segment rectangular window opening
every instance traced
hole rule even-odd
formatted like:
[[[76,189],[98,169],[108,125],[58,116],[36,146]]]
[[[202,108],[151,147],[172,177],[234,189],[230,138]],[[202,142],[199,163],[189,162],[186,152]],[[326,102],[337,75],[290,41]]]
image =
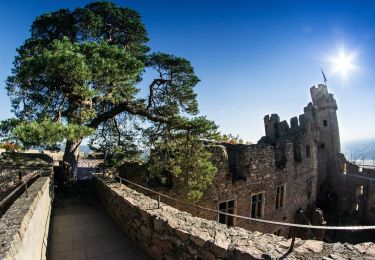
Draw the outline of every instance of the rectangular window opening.
[[[218,206],[219,210],[220,211],[225,213],[234,214],[235,214],[235,204],[234,200],[230,200],[228,201],[220,202]],[[234,224],[234,217],[219,213],[218,220],[219,223],[225,224],[229,226],[233,226]]]
[[[276,189],[276,198],[275,209],[278,209],[284,207],[285,197],[285,183],[284,185],[278,186]]]
[[[358,202],[354,202],[352,205],[352,212],[355,213],[359,211],[359,203]]]
[[[264,203],[264,192],[256,194],[255,194],[251,196],[251,218],[261,218],[263,217]]]
[[[364,191],[364,186],[360,184],[356,186],[356,195],[357,197],[363,195]]]
[[[347,174],[347,165],[345,162],[343,165],[343,174]]]
[[[310,157],[311,156],[310,145],[306,145],[306,157]]]

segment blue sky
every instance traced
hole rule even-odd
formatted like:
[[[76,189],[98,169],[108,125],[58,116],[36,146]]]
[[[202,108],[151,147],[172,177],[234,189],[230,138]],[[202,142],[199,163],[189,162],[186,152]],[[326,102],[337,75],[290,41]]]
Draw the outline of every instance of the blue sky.
[[[338,113],[342,141],[370,138],[375,138],[375,121],[372,114],[375,110],[375,1],[211,1],[205,0],[173,1],[120,0],[112,2],[137,10],[141,15],[148,30],[152,51],[161,51],[184,57],[191,61],[201,81],[197,87],[198,98],[201,114],[206,115],[220,126],[222,132],[235,134],[247,140],[255,142],[264,134],[263,121],[264,114],[278,113],[282,120],[301,114],[305,105],[310,101],[309,88],[315,84],[322,83],[320,68],[324,69],[328,79],[328,87],[335,95],[339,108]],[[2,20],[0,24],[0,119],[11,117],[9,100],[4,89],[6,77],[10,74],[16,50],[29,35],[29,28],[35,17],[43,13],[61,8],[74,8],[93,1],[64,0],[12,1],[0,1],[0,16]],[[328,59],[337,56],[338,49],[343,49],[348,54],[354,54],[351,63],[355,64],[355,68],[348,71],[346,78],[341,77],[340,73],[332,74],[336,66]]]

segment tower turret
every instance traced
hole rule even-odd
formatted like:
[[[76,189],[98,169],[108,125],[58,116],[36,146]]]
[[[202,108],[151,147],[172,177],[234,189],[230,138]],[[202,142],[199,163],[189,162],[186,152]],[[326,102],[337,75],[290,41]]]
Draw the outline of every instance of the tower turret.
[[[333,159],[333,157],[340,153],[340,143],[339,130],[337,116],[336,112],[338,108],[336,101],[333,96],[333,94],[329,93],[326,85],[320,84],[316,87],[316,86],[311,87],[310,90],[312,101],[313,106],[317,107],[317,118],[320,131],[319,142],[320,142],[319,146],[323,149],[324,148],[329,156]]]
[[[340,151],[340,142],[338,122],[336,112],[338,108],[335,100],[333,94],[329,93],[326,85],[320,84],[317,87],[313,86],[310,90],[312,101],[312,105],[315,111],[315,128],[317,128],[319,133],[317,141],[318,149],[318,187],[319,187],[317,199],[317,205],[324,205],[325,202],[329,193],[333,192],[332,189],[337,181],[337,176],[339,167],[339,163],[336,159]]]

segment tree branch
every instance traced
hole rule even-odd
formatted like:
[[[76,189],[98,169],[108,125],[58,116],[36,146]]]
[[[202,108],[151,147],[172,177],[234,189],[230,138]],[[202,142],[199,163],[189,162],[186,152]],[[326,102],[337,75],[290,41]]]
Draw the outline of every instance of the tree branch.
[[[115,127],[117,134],[117,144],[119,147],[121,143],[120,139],[121,141],[121,134],[117,121],[115,116],[114,119],[113,117]]]
[[[58,122],[62,121],[61,120],[62,114],[62,108],[66,98],[64,94],[62,98],[62,99],[59,105],[57,110],[56,115],[53,121]]]
[[[169,123],[170,119],[166,117],[155,115],[150,114],[146,109],[142,108],[140,108],[137,104],[133,103],[125,102],[120,104],[119,104],[114,107],[110,110],[102,113],[100,114],[90,122],[87,126],[93,128],[97,128],[102,122],[106,121],[123,112],[127,112],[127,113],[144,117],[154,122]]]
[[[154,86],[156,85],[160,86],[162,84],[170,82],[170,80],[158,79],[154,79],[150,85],[149,88],[149,93],[148,104],[146,109],[149,110],[151,107],[154,96]]]

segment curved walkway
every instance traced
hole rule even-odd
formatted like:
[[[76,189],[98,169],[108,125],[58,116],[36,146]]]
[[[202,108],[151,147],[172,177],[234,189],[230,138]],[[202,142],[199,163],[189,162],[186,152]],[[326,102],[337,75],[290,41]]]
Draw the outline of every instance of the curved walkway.
[[[87,196],[78,195],[72,198],[64,198],[57,196],[54,202],[51,218],[49,239],[47,253],[47,260],[68,259],[73,260],[80,259],[150,259],[130,238],[126,236],[105,211],[101,208],[100,203]]]

